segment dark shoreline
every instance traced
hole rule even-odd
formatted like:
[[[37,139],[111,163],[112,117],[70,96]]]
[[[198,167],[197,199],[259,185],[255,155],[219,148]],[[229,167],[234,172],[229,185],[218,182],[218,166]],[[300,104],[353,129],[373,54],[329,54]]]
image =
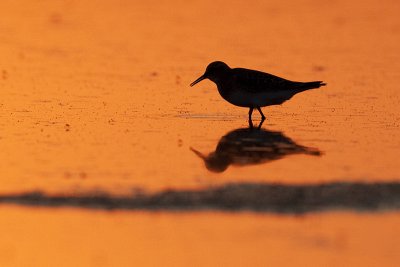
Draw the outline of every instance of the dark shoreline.
[[[14,204],[28,206],[51,207],[73,207],[91,209],[118,210],[194,211],[205,210],[230,211],[251,211],[273,213],[303,213],[334,210],[373,211],[390,210],[400,210],[400,183],[396,182],[378,183],[356,183],[336,182],[322,184],[300,185],[291,185],[263,183],[237,183],[197,190],[167,190],[151,194],[135,194],[130,197],[124,196],[115,196],[104,193],[87,193],[83,195],[49,195],[39,192],[33,192],[5,195],[0,195],[0,204]]]

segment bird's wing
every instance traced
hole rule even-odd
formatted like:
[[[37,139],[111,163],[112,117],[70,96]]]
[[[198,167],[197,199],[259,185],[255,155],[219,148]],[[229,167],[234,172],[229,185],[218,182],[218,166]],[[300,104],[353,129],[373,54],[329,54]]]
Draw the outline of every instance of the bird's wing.
[[[265,92],[272,91],[289,90],[298,87],[300,83],[284,79],[270,74],[258,71],[240,68],[236,68],[232,70],[233,72],[234,83],[235,83],[242,89],[251,92]]]

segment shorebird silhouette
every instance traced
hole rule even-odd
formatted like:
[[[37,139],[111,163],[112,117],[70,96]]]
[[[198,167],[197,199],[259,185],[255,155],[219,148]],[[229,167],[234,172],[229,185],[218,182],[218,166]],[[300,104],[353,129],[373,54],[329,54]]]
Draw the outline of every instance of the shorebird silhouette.
[[[261,116],[261,121],[265,121],[265,117],[262,112],[261,107],[273,105],[279,105],[290,99],[296,94],[307,90],[321,87],[327,85],[321,81],[303,82],[296,82],[285,79],[266,73],[254,70],[239,68],[231,68],[225,63],[220,61],[216,61],[209,64],[206,69],[205,73],[189,85],[193,86],[204,79],[208,79],[216,83],[219,93],[225,100],[234,105],[249,108],[249,121],[251,121],[253,109],[257,109]]]
[[[280,132],[261,129],[261,122],[258,128],[253,128],[251,124],[249,128],[241,128],[233,130],[221,137],[214,152],[205,155],[193,148],[189,148],[203,160],[207,169],[213,172],[223,172],[231,165],[242,166],[266,163],[283,158],[290,155],[299,154],[318,156],[323,155],[318,149],[303,146],[298,144]]]

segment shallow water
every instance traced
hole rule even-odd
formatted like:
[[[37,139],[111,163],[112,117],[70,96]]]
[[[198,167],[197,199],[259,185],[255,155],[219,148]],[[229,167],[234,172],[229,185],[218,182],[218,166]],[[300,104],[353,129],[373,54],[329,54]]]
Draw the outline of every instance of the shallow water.
[[[216,213],[212,212],[182,213],[113,212],[95,211],[90,212],[72,209],[55,210],[49,209],[30,209],[18,207],[0,207],[0,226],[3,232],[0,244],[0,265],[5,266],[44,266],[57,264],[57,266],[124,266],[128,265],[153,266],[161,265],[176,266],[242,266],[246,264],[254,266],[291,266],[295,265],[308,266],[397,266],[399,258],[398,249],[399,231],[395,231],[400,223],[399,213],[380,213],[376,214],[356,213],[332,213],[301,216],[279,216],[248,213]],[[21,222],[28,222],[21,228]]]
[[[2,192],[40,189],[44,191],[86,190],[96,188],[118,192],[134,187],[156,190],[168,187],[197,187],[236,181],[299,183],[325,182],[338,180],[353,181],[399,180],[400,115],[398,88],[399,53],[397,48],[400,24],[395,13],[396,1],[380,5],[373,1],[358,9],[343,1],[342,5],[313,2],[300,2],[287,6],[276,3],[258,3],[244,10],[243,14],[252,14],[249,20],[238,19],[236,12],[224,10],[222,3],[216,4],[215,11],[210,11],[206,3],[198,2],[190,6],[177,3],[173,11],[168,8],[170,4],[154,3],[140,4],[102,1],[93,13],[90,4],[70,2],[31,4],[16,7],[11,0],[1,3],[3,25],[0,29],[2,62],[1,98],[2,122],[0,126],[2,151],[0,171],[5,180],[1,188]],[[229,166],[225,172],[217,174],[208,171],[201,160],[191,151],[191,147],[205,154],[214,151],[221,137],[236,129],[247,127],[247,110],[230,105],[221,99],[212,82],[203,82],[191,88],[187,85],[200,75],[209,62],[217,59],[225,61],[233,67],[239,66],[262,70],[295,80],[325,80],[329,86],[299,94],[281,106],[264,108],[267,119],[263,127],[270,131],[277,131],[300,145],[318,149],[324,156],[293,155],[258,165]],[[227,11],[223,24],[218,18],[217,10]],[[233,10],[240,10],[240,3],[233,2]],[[305,4],[307,12],[295,12]],[[352,11],[351,17],[347,17],[347,11]]]
[[[124,1],[99,1],[95,4],[83,1],[24,1],[18,4],[10,0],[0,2],[0,148],[0,195],[38,191],[48,194],[83,194],[100,191],[122,196],[133,192],[205,188],[230,183],[260,183],[313,184],[337,182],[400,182],[400,161],[398,155],[400,144],[400,99],[398,91],[400,62],[400,21],[397,16],[400,5],[397,1],[330,2],[309,0],[286,2],[277,1],[259,2],[244,5],[239,1],[146,2]],[[206,65],[213,60],[223,60],[232,67],[243,67],[265,71],[289,79],[303,81],[324,80],[329,86],[299,94],[281,106],[263,108],[267,119],[263,125],[263,132],[247,133],[247,110],[229,105],[219,96],[213,83],[205,81],[192,88],[187,86],[204,72]],[[397,220],[398,214],[365,214],[371,224],[363,234],[364,241],[375,241],[376,228],[383,220],[389,224]],[[344,218],[347,229],[365,215],[316,215],[312,218],[334,225]],[[97,220],[97,213],[44,210],[45,217],[59,212],[74,221],[82,215],[92,220]],[[184,215],[188,224],[181,226],[189,233],[191,224],[201,218],[219,221],[220,213]],[[26,221],[35,221],[35,209],[6,207],[2,214],[26,214]],[[273,249],[274,242],[263,236],[252,254]],[[210,158],[218,150],[217,168],[208,168],[199,155]],[[229,239],[230,234],[237,230],[228,228],[221,244],[240,241],[240,237]],[[230,213],[229,217],[239,228],[244,216]],[[167,224],[175,224],[170,214],[159,213],[148,216],[164,216]],[[107,219],[119,221],[123,213],[107,213]],[[260,219],[267,221],[269,217],[251,217],[248,227]],[[353,251],[335,256],[350,259]],[[299,227],[292,231],[300,235],[308,235]],[[327,246],[323,253],[336,253],[334,248]],[[383,248],[375,255],[383,259],[386,252]],[[148,223],[148,231],[157,227],[157,222]],[[391,227],[391,234],[399,235],[399,228]],[[111,236],[115,232],[105,227],[104,233]],[[111,254],[116,256],[110,262],[118,258],[117,247]],[[38,254],[38,263],[42,263],[43,255]],[[387,266],[396,261],[389,257]],[[330,258],[332,264],[336,266],[336,258]],[[388,249],[393,242],[385,240]],[[294,224],[292,217],[284,218]],[[219,143],[225,149],[216,149]],[[65,226],[60,221],[54,225]],[[353,231],[346,230],[350,237]],[[208,245],[200,242],[199,247]]]

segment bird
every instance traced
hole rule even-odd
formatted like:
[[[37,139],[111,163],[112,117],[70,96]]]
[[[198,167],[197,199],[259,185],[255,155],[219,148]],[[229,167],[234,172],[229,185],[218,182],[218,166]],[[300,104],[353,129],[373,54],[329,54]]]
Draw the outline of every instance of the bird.
[[[248,128],[241,128],[233,130],[221,137],[214,151],[206,155],[191,147],[190,150],[203,160],[206,168],[212,172],[220,173],[225,171],[230,165],[237,166],[248,166],[267,163],[284,158],[290,155],[301,154],[316,156],[320,156],[324,153],[316,148],[307,147],[298,144],[290,138],[284,135],[282,132],[263,129],[259,127],[255,128],[251,126]]]
[[[219,94],[228,102],[236,106],[249,108],[248,116],[250,122],[252,118],[253,109],[257,109],[261,116],[261,121],[265,121],[265,116],[260,108],[273,105],[280,105],[291,98],[298,93],[311,89],[318,88],[327,84],[321,81],[299,82],[289,80],[267,73],[255,70],[240,68],[231,68],[225,63],[221,61],[214,61],[208,65],[204,74],[190,84],[191,87],[203,80],[208,79],[216,84]]]

